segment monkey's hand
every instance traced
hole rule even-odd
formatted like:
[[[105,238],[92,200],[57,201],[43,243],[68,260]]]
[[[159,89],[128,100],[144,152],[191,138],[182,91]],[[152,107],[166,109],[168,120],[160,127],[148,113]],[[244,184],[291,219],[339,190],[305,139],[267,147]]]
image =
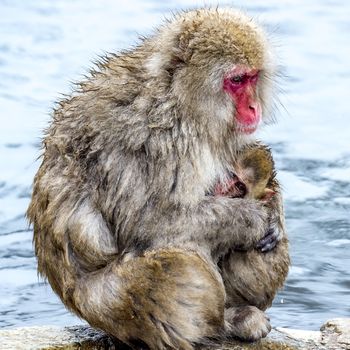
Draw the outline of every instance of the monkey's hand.
[[[202,204],[196,214],[192,218],[197,217],[200,221],[196,220],[198,232],[196,237],[205,236],[215,248],[215,245],[219,250],[223,252],[229,248],[244,250],[249,250],[254,249],[259,242],[266,236],[266,233],[269,229],[269,217],[270,209],[265,206],[260,202],[256,200],[238,198],[216,197],[209,198]]]
[[[284,219],[282,203],[282,199],[280,193],[276,192],[275,191],[273,199],[272,197],[269,202],[265,204],[269,211],[269,228],[265,236],[260,240],[256,246],[257,250],[265,253],[269,252],[274,249],[277,245],[282,239],[284,235]]]
[[[278,227],[270,227],[270,228],[267,232],[267,233],[258,243],[256,247],[256,249],[264,253],[266,253],[270,251],[275,248],[278,243],[281,239],[282,235]]]

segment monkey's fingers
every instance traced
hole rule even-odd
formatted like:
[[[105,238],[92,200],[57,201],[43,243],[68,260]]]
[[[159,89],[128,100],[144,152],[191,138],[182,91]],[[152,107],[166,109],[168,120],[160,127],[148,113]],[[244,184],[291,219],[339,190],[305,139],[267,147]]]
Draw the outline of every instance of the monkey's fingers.
[[[267,335],[271,330],[271,326],[268,318],[265,313],[254,306],[246,305],[247,306],[236,307],[232,307],[225,310],[225,319],[227,327],[227,334],[228,336],[251,342],[256,341],[267,336]]]
[[[267,233],[258,243],[256,247],[256,248],[262,252],[268,252],[275,248],[280,239],[280,235],[279,230],[278,230],[271,228],[267,231]]]

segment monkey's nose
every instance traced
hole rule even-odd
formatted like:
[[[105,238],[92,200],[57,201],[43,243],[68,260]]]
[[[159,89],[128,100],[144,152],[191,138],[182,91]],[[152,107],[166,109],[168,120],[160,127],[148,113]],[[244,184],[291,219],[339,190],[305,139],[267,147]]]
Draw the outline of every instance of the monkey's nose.
[[[260,119],[261,115],[261,108],[260,104],[256,101],[251,101],[248,106],[249,113],[254,120],[259,119]]]
[[[249,106],[249,110],[251,110],[254,114],[255,116],[257,108],[257,104],[250,104]]]

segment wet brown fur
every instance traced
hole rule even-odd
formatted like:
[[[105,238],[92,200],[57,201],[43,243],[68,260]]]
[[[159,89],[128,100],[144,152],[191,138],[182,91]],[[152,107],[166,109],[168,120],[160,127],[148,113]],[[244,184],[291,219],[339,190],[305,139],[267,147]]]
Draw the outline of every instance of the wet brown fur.
[[[192,349],[193,345],[216,335],[233,336],[251,340],[258,339],[269,332],[269,324],[263,313],[255,305],[264,310],[285,278],[288,268],[288,253],[284,244],[264,255],[253,249],[269,228],[269,218],[277,217],[282,239],[286,242],[280,194],[274,198],[275,204],[270,210],[254,199],[216,198],[207,194],[219,177],[225,177],[240,149],[255,139],[235,132],[234,107],[232,100],[222,89],[223,76],[237,64],[261,70],[258,94],[263,104],[265,116],[269,114],[270,79],[274,72],[267,41],[262,31],[249,18],[234,10],[214,10],[206,9],[181,13],[132,50],[103,58],[87,79],[79,84],[72,94],[58,103],[43,141],[44,151],[41,167],[35,177],[32,198],[27,214],[34,227],[34,242],[39,271],[48,281],[67,307],[92,325],[105,331],[136,348],[164,349],[169,348]],[[225,299],[224,283],[228,296],[234,290],[247,297],[246,301]],[[236,245],[250,252],[240,257],[228,254]],[[218,270],[217,263],[223,256],[228,261],[223,273]],[[225,310],[225,303],[232,308]]]

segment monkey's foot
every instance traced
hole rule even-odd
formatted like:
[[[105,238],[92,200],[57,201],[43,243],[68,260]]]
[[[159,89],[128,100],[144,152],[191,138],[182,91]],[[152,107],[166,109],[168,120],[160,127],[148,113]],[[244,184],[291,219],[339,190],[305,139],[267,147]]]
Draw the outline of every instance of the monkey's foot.
[[[269,318],[265,314],[265,313],[254,306],[240,306],[242,307],[230,308],[225,311],[225,319],[227,330],[227,335],[233,337],[238,338],[245,341],[255,341],[267,336],[271,329]]]

